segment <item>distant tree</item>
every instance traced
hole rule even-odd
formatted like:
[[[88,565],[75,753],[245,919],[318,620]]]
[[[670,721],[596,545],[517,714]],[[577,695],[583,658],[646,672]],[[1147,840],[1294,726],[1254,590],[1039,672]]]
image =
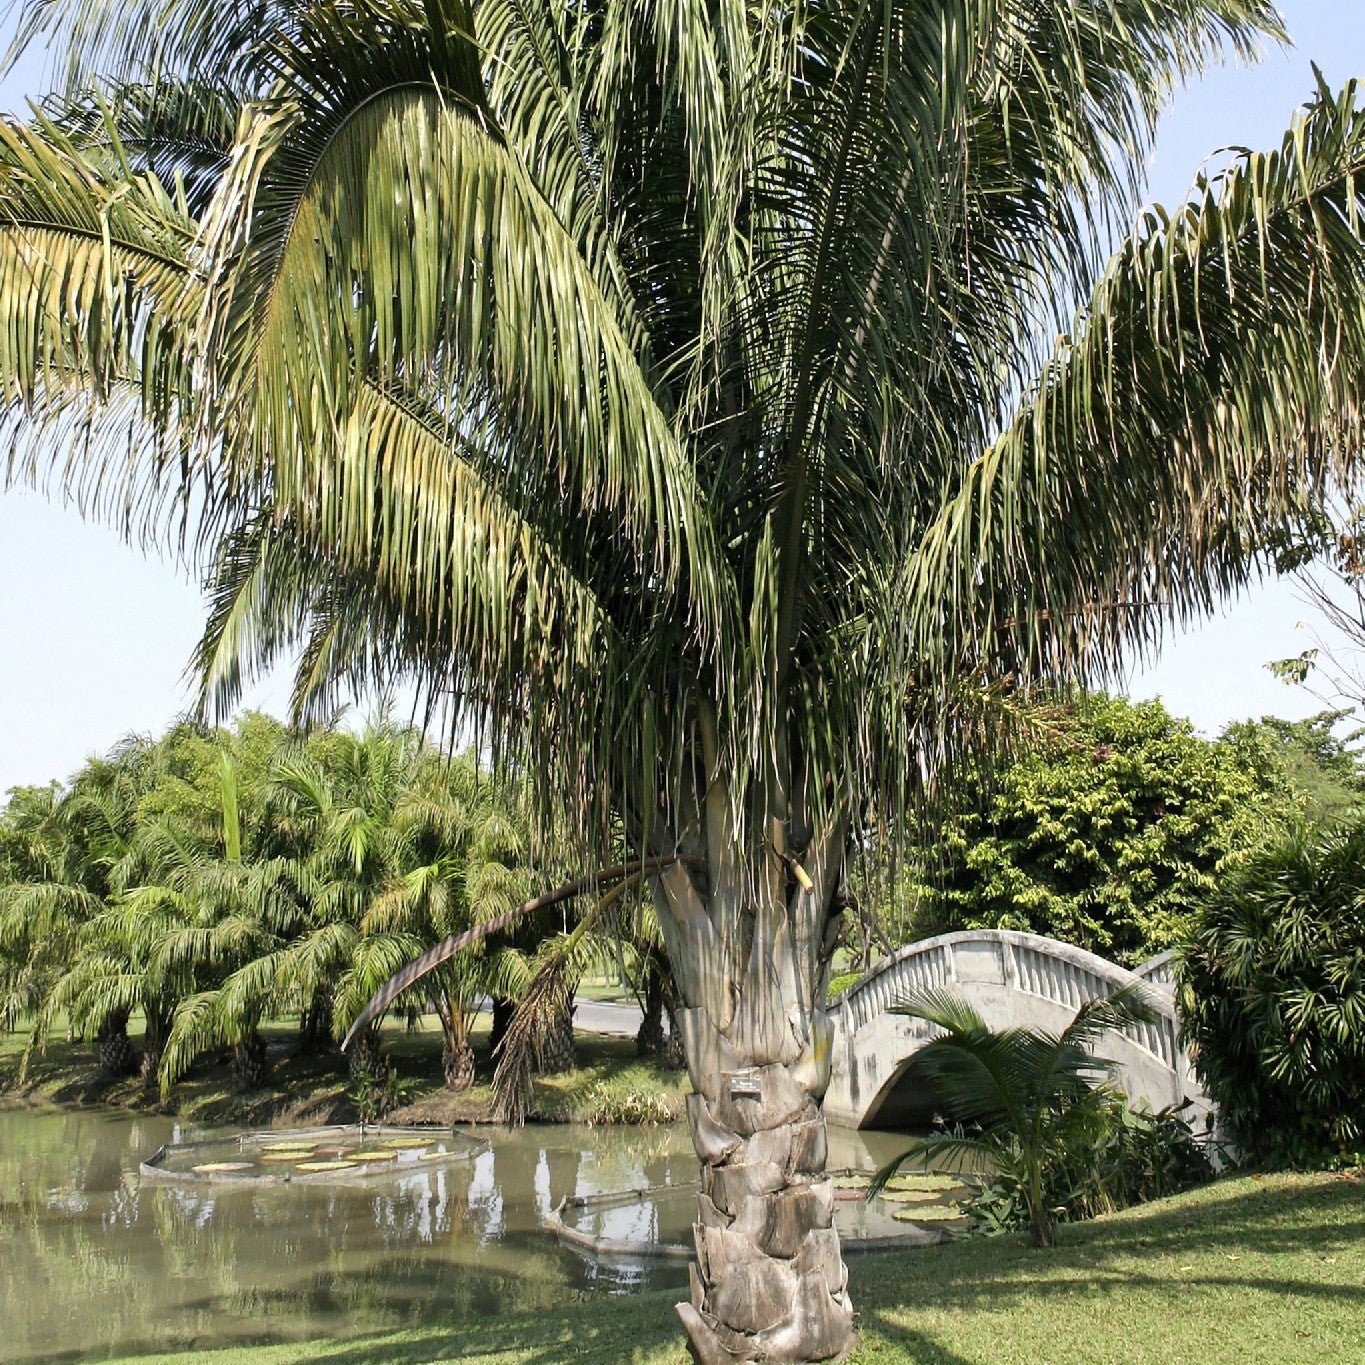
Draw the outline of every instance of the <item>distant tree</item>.
[[[1231,724],[1223,731],[1219,741],[1236,753],[1238,759],[1255,773],[1258,785],[1268,793],[1279,793],[1291,814],[1314,822],[1335,820],[1365,806],[1365,762],[1349,740],[1338,733],[1351,712],[1336,709],[1294,722],[1271,716]]]
[[[1206,741],[1157,702],[1133,703],[1100,694],[1034,710],[1026,720],[1018,759],[995,771],[980,766],[963,772],[954,812],[928,834],[926,850],[911,866],[900,890],[910,905],[909,922],[899,927],[913,937],[953,929],[1007,928],[1049,935],[1132,965],[1173,944],[1196,904],[1208,893],[1225,858],[1246,845],[1279,800],[1264,777],[1275,769],[1268,738],[1258,750],[1259,771],[1237,746]]]
[[[9,1028],[34,1009],[41,997],[43,979],[42,962],[34,952],[46,911],[57,910],[63,917],[72,907],[68,904],[37,906],[27,889],[46,883],[58,874],[70,843],[56,816],[63,790],[58,782],[45,785],[10,788],[4,808],[0,808],[0,1027]]]
[[[108,756],[90,759],[60,794],[54,787],[50,812],[29,827],[31,855],[27,879],[0,885],[0,942],[10,960],[10,1008],[40,1020],[25,1051],[24,1066],[46,1039],[47,1029],[65,1005],[53,999],[58,986],[87,955],[90,925],[106,911],[137,831],[140,803],[165,770],[165,749],[147,736],[127,735]],[[123,1075],[137,1068],[137,1057],[127,1032],[132,1005],[125,1001],[104,1000],[98,1010],[66,1009],[69,1031],[94,1037],[100,1069],[110,1076]]]

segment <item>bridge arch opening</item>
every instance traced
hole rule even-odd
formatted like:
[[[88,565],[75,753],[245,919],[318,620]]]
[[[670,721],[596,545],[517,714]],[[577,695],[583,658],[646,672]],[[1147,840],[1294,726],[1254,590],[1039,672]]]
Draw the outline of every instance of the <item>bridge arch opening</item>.
[[[936,1085],[922,1075],[911,1074],[910,1069],[913,1057],[906,1057],[894,1070],[868,1105],[858,1124],[859,1129],[902,1130],[920,1131],[938,1127],[948,1119],[943,1096]]]

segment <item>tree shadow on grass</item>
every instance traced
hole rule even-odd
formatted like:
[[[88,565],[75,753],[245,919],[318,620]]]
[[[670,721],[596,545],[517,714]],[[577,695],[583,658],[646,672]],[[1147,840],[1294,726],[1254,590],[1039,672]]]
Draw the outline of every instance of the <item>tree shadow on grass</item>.
[[[429,1365],[433,1362],[477,1362],[484,1359],[514,1356],[519,1365],[556,1365],[567,1360],[587,1365],[680,1364],[687,1360],[682,1329],[672,1307],[674,1295],[651,1295],[648,1305],[635,1300],[627,1312],[589,1303],[548,1315],[548,1319],[493,1322],[481,1327],[463,1327],[445,1334],[435,1329],[414,1340],[381,1336],[342,1341],[308,1357],[318,1365]]]
[[[914,1276],[907,1274],[904,1257],[855,1273],[852,1291],[868,1317],[892,1332],[905,1330],[877,1315],[880,1309],[903,1305],[908,1313],[950,1314],[962,1310],[1046,1310],[1047,1304],[1126,1295],[1167,1296],[1176,1291],[1237,1293],[1344,1308],[1352,1314],[1365,1307],[1365,1285],[1351,1282],[1350,1261],[1328,1274],[1325,1268],[1365,1244],[1365,1215],[1359,1183],[1318,1177],[1305,1181],[1274,1181],[1259,1189],[1248,1181],[1204,1190],[1195,1200],[1063,1228],[1057,1249],[1037,1252],[1020,1237],[968,1241],[937,1253],[917,1253]],[[944,1348],[926,1339],[908,1359],[941,1360]]]
[[[1124,1215],[1065,1228],[1063,1249],[1081,1251],[1094,1256],[1183,1252],[1190,1245],[1213,1251],[1229,1248],[1256,1254],[1325,1251],[1348,1244],[1358,1245],[1365,1232],[1365,1181],[1348,1177],[1317,1179],[1310,1184],[1278,1183],[1248,1190],[1246,1180],[1238,1180],[1236,1187],[1210,1187],[1195,1204],[1130,1211]]]
[[[879,1346],[882,1342],[904,1353],[897,1359],[903,1359],[906,1365],[973,1365],[969,1359],[953,1351],[929,1335],[912,1329],[890,1318],[883,1312],[860,1313],[860,1329],[865,1339],[869,1329],[874,1326]],[[853,1361],[859,1360],[859,1353],[854,1353]]]

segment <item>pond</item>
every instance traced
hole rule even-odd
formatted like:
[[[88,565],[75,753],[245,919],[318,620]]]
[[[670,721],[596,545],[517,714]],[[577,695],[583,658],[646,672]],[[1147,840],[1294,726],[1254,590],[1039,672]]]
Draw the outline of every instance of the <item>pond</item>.
[[[685,1128],[529,1127],[519,1130],[477,1130],[492,1141],[471,1160],[431,1167],[407,1166],[366,1182],[261,1186],[152,1184],[139,1178],[138,1165],[164,1144],[211,1136],[168,1119],[109,1111],[0,1108],[0,1305],[4,1306],[3,1358],[28,1364],[291,1340],[492,1318],[643,1287],[686,1286],[686,1268],[673,1263],[596,1263],[557,1243],[541,1227],[542,1216],[565,1196],[691,1182],[698,1169]],[[831,1130],[831,1166],[871,1169],[901,1148],[904,1138]],[[640,1233],[683,1235],[691,1201],[680,1195],[629,1215]]]

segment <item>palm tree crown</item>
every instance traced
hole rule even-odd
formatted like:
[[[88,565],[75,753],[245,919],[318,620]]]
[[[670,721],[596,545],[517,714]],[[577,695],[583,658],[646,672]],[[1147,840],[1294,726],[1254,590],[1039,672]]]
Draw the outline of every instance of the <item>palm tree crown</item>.
[[[27,27],[67,53],[70,89],[25,125],[0,129],[0,356],[18,473],[39,476],[52,448],[65,485],[144,535],[173,527],[210,561],[214,600],[199,660],[209,698],[224,705],[268,658],[300,647],[299,708],[326,707],[338,686],[409,674],[526,770],[587,846],[610,844],[619,820],[648,874],[682,998],[699,1152],[727,1155],[777,1125],[817,1123],[829,1050],[821,1006],[847,849],[859,828],[894,819],[936,779],[999,690],[1103,675],[1171,620],[1205,608],[1254,572],[1255,551],[1360,444],[1365,308],[1361,237],[1365,126],[1354,92],[1318,91],[1279,149],[1198,182],[1178,212],[1134,215],[1141,162],[1169,86],[1229,46],[1244,54],[1280,27],[1268,0],[805,0],[779,8],[682,0],[260,2],[32,0]],[[730,1273],[717,1259],[686,1316],[694,1340],[765,1355],[843,1350],[850,1316],[837,1273],[797,1293],[790,1267],[733,1252],[753,1293],[715,1290]],[[740,1122],[718,1078],[753,1065],[783,1100]],[[798,1325],[766,1326],[723,1305],[793,1299]]]

